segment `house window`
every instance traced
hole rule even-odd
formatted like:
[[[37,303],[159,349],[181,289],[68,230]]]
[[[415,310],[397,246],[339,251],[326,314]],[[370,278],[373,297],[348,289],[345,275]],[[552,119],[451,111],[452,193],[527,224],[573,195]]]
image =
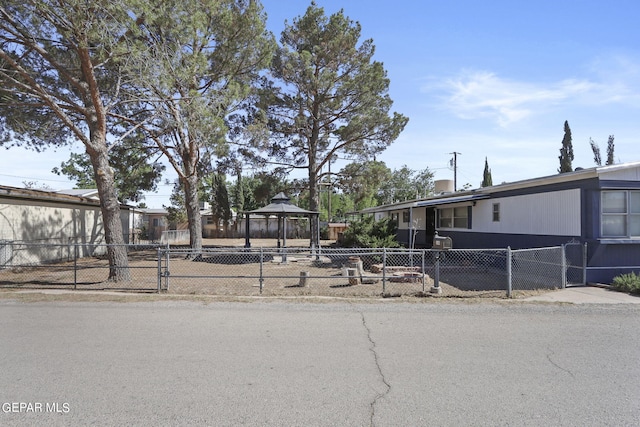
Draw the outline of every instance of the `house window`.
[[[153,218],[152,223],[154,227],[156,227],[160,226],[160,219],[158,218]]]
[[[492,216],[493,222],[499,222],[500,220],[500,204],[498,203],[494,203],[493,205]]]
[[[399,225],[399,213],[396,212],[391,214],[391,221],[395,223],[397,225]]]
[[[603,237],[640,237],[640,191],[634,191],[621,190],[617,191],[603,191],[601,194],[601,231]]]
[[[409,211],[403,211],[403,221],[404,223],[408,223],[410,222],[410,218]]]
[[[468,228],[469,221],[468,214],[468,208],[465,206],[461,207],[439,209],[438,228]]]

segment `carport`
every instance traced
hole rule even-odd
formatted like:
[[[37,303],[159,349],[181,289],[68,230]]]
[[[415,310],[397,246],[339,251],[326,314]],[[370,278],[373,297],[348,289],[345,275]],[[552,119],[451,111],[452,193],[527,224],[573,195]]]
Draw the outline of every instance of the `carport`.
[[[319,212],[311,211],[303,209],[291,203],[290,198],[281,192],[271,199],[271,203],[261,208],[250,211],[245,211],[245,247],[250,249],[250,215],[254,214],[267,216],[274,215],[278,218],[277,247],[281,248],[281,237],[282,239],[282,247],[286,247],[287,216],[305,216],[309,217],[310,221],[314,220],[318,222],[318,231],[319,229]]]

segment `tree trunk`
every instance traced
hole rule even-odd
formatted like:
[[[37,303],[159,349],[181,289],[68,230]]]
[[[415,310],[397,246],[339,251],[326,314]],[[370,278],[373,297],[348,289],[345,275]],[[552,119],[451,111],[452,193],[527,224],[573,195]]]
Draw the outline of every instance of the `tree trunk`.
[[[198,177],[195,173],[185,177],[182,180],[185,193],[185,205],[187,213],[188,225],[190,233],[190,246],[194,255],[200,252],[202,248],[202,225],[198,193]]]
[[[87,147],[87,152],[90,157],[95,173],[95,178],[99,195],[104,228],[105,238],[109,263],[109,281],[118,282],[126,282],[131,280],[131,276],[128,263],[127,248],[125,244],[120,213],[120,206],[116,194],[113,171],[109,165],[106,136],[92,134],[91,139],[91,147]]]
[[[318,144],[320,132],[318,120],[319,114],[319,102],[315,99],[312,108],[313,117],[311,133],[308,143],[308,155],[309,199],[310,211],[318,211],[318,217],[314,222],[314,218],[310,218],[311,221],[310,226],[310,243],[312,248],[319,248],[319,203],[317,159]]]
[[[319,211],[319,196],[317,184],[317,174],[316,170],[315,153],[312,159],[310,154],[309,171],[309,207],[311,211]],[[319,248],[319,220],[313,216],[310,219],[310,246],[313,248]]]

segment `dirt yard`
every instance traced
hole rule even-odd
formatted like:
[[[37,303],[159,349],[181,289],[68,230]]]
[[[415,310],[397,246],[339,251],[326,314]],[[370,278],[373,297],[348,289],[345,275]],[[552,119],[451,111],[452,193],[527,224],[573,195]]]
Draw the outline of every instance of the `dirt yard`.
[[[0,270],[0,287],[21,288],[57,288],[87,290],[119,290],[149,292],[157,291],[160,286],[165,293],[179,295],[272,296],[287,296],[375,297],[386,296],[414,296],[433,295],[430,291],[433,286],[433,272],[428,270],[424,274],[415,267],[411,269],[400,267],[390,268],[383,273],[368,266],[362,273],[364,277],[350,277],[347,268],[347,255],[311,256],[307,254],[290,254],[285,257],[269,255],[260,263],[255,252],[243,253],[238,245],[238,252],[217,252],[192,260],[179,253],[173,255],[169,260],[163,259],[159,267],[156,251],[149,250],[129,253],[129,263],[132,279],[129,283],[113,283],[106,280],[108,275],[108,263],[106,259],[85,258],[72,262]],[[506,292],[492,282],[487,286],[486,281],[499,283],[500,277],[476,277],[472,275],[450,276],[457,283],[454,287],[441,275],[441,296],[458,297],[504,297]],[[256,247],[273,248],[270,241],[255,241]],[[230,244],[228,240],[209,241],[206,245],[221,247],[221,243]],[[163,276],[159,284],[158,279],[159,270]]]

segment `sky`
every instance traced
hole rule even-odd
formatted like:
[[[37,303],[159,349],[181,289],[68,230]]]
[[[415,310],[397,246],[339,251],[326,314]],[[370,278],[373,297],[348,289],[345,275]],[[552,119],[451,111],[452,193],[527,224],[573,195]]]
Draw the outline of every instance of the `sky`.
[[[637,21],[640,5],[636,0],[611,0],[607,2],[587,0],[494,0],[482,2],[475,0],[407,0],[399,2],[376,0],[315,0],[328,16],[342,9],[349,18],[360,23],[363,39],[372,39],[376,48],[374,59],[383,63],[390,81],[389,95],[394,102],[392,110],[409,117],[409,123],[396,141],[376,158],[394,170],[405,165],[414,170],[431,169],[436,180],[454,178],[450,162],[453,152],[457,152],[457,188],[468,184],[473,188],[480,186],[486,157],[495,184],[557,174],[565,119],[570,124],[574,156],[573,167],[595,167],[589,142],[592,138],[600,147],[605,159],[608,135],[615,135],[615,162],[640,161],[640,26]],[[48,150],[40,154],[22,149],[0,150],[0,184],[22,187],[24,181],[33,181],[56,189],[71,188],[74,184],[50,171],[69,157],[70,151],[83,152],[83,146],[77,144],[69,149]],[[290,23],[308,8],[310,0],[262,0],[270,29],[278,39],[286,20]],[[157,194],[148,194],[145,201],[150,208],[168,204],[169,186],[161,186]]]

